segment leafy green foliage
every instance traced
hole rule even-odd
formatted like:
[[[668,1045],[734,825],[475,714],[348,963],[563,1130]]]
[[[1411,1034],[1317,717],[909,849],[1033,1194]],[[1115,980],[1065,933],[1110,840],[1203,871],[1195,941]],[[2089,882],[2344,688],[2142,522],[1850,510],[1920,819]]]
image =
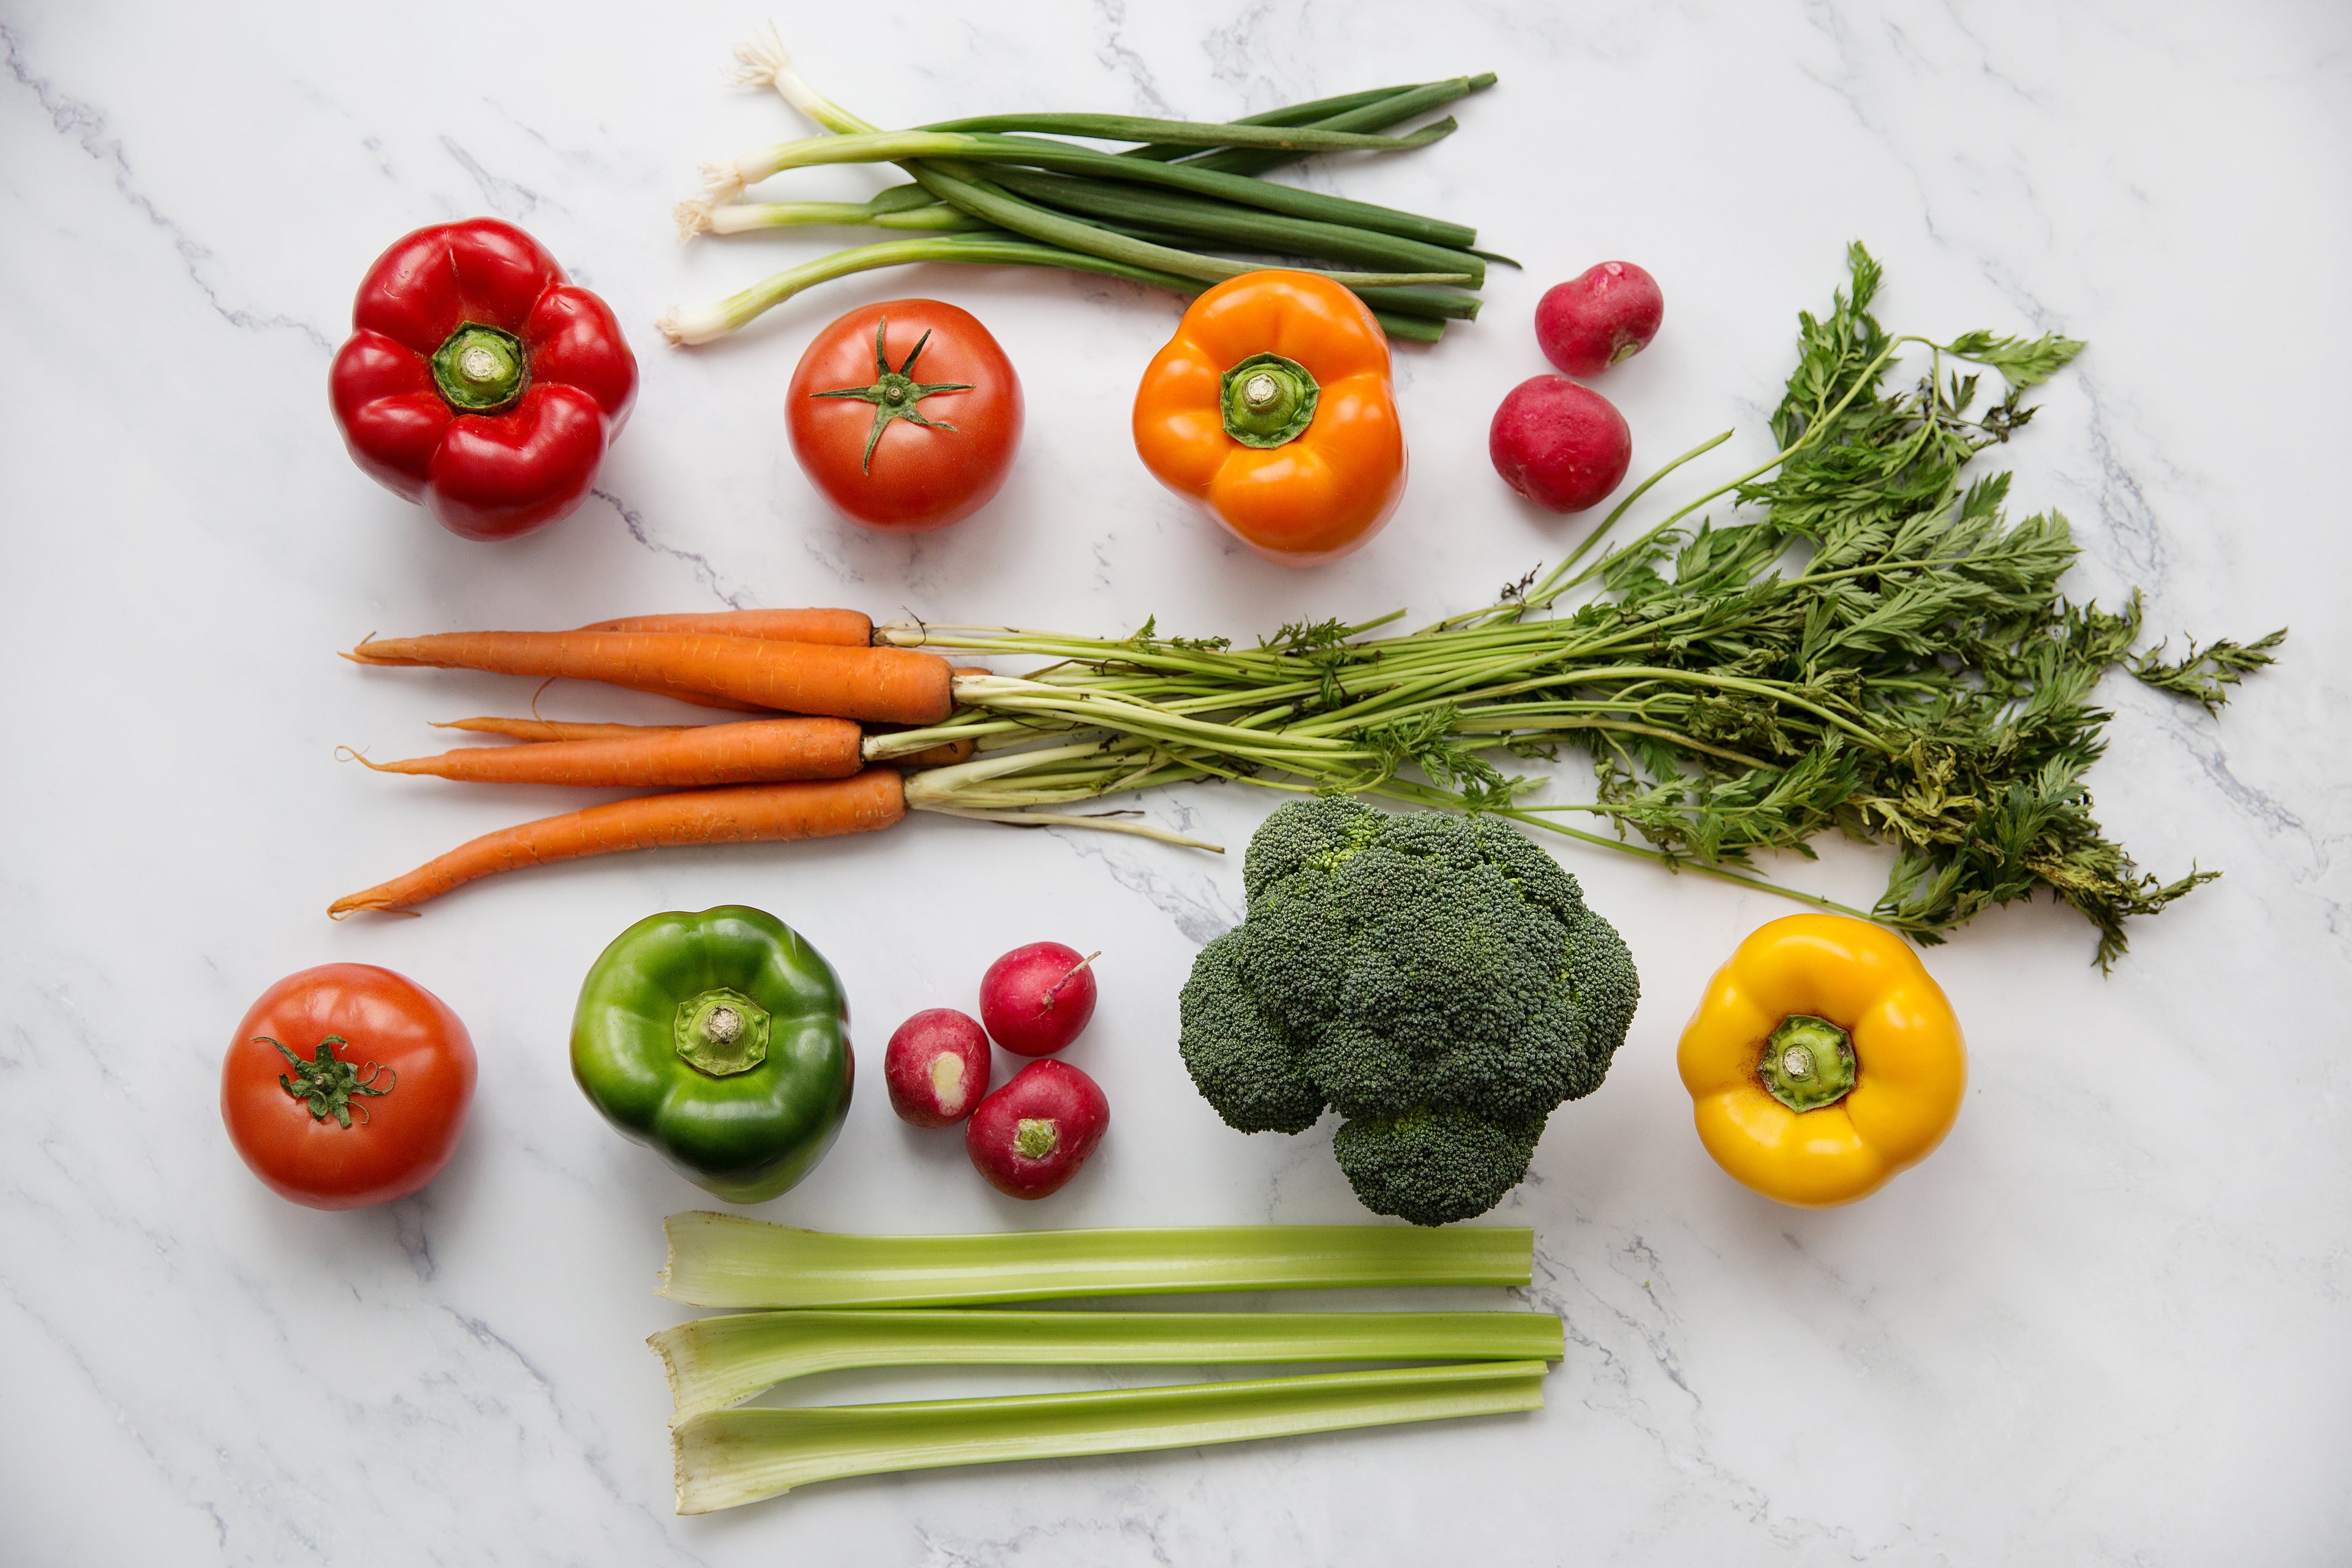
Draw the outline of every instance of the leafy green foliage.
[[[2247,645],[2222,638],[2201,647],[2192,639],[2186,656],[2177,661],[2163,661],[2164,642],[2131,661],[2133,674],[2152,687],[2197,700],[2210,711],[2216,711],[2230,697],[2226,688],[2237,685],[2243,677],[2276,661],[2269,651],[2284,642],[2287,631],[2282,627]]]
[[[2053,335],[2028,340],[1993,334],[1981,330],[1965,333],[1945,347],[1945,353],[1998,370],[2012,388],[2021,390],[2042,384],[2072,361],[2085,345],[2082,341]]]
[[[1510,805],[1514,794],[1527,781],[1505,776],[1475,749],[1454,732],[1459,711],[1450,705],[1429,709],[1406,719],[1366,728],[1355,737],[1377,757],[1381,783],[1409,763],[1417,767],[1439,787],[1459,793],[1469,809],[1497,810]]]

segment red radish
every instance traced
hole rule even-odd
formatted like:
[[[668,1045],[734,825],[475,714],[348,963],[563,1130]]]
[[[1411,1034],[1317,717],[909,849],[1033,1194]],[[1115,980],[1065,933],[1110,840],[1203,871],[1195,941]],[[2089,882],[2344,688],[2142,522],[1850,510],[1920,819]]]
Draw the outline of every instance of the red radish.
[[[1584,510],[1604,499],[1624,478],[1632,458],[1631,433],[1623,417],[1604,397],[1558,374],[1532,377],[1509,392],[1494,416],[1489,433],[1490,457],[1496,469],[1514,490],[1552,511],[1566,513]]]
[[[1095,1009],[1097,990],[1090,964],[1098,952],[1081,956],[1076,950],[1058,942],[1042,942],[1017,948],[996,960],[982,977],[980,1014],[990,1036],[1003,1047],[1020,1056],[1044,1057],[1062,1050],[1084,1030]]]
[[[1541,299],[1536,311],[1536,335],[1544,354],[1558,369],[1570,375],[1591,377],[1644,348],[1657,333],[1663,319],[1663,295],[1654,279],[1641,267],[1620,260],[1596,265],[1575,279],[1552,288]]]
[[[1060,1060],[1034,1061],[981,1103],[966,1128],[966,1147],[976,1169],[997,1189],[1015,1198],[1038,1199],[1055,1193],[1073,1176],[1098,1145],[1108,1122],[1108,1104],[1100,1088],[1085,1072]]]
[[[887,1042],[883,1065],[887,1092],[894,1110],[904,1121],[928,1130],[947,1127],[969,1116],[986,1093],[992,1067],[988,1038],[979,1022],[955,1009],[932,1008],[916,1014],[900,1026]]]

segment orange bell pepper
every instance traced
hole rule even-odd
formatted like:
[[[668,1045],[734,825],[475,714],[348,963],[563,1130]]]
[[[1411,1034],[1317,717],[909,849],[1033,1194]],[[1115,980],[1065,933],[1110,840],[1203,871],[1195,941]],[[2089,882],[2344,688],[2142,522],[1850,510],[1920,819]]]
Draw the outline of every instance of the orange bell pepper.
[[[1831,1206],[1861,1199],[1933,1151],[1954,1122],[1966,1086],[1966,1053],[1960,1027],[1948,999],[1906,942],[1881,927],[1843,916],[1804,913],[1774,921],[1752,931],[1712,981],[1681,1039],[1677,1059],[1703,1144],[1726,1172],[1758,1193],[1796,1206]]]
[[[1307,565],[1339,558],[1360,547],[1385,524],[1404,493],[1408,458],[1396,410],[1386,338],[1368,308],[1347,288],[1314,274],[1270,268],[1230,279],[1200,295],[1144,374],[1133,411],[1134,439],[1145,465],[1168,488],[1201,504],[1244,543],[1283,564]]]

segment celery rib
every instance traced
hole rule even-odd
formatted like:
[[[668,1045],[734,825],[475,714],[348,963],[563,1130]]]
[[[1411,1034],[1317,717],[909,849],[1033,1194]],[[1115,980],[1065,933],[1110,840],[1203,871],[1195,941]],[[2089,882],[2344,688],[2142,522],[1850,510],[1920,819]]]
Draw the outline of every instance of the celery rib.
[[[1527,1360],[1076,1393],[861,1405],[720,1410],[694,1415],[673,1430],[678,1512],[703,1513],[765,1499],[813,1482],[861,1475],[994,1462],[1133,1452],[1541,1408],[1545,1362]]]
[[[879,1237],[825,1233],[698,1210],[667,1219],[668,1257],[656,1285],[657,1293],[686,1304],[727,1309],[942,1306],[1117,1295],[1395,1286],[1528,1285],[1531,1279],[1532,1231],[1507,1226],[1265,1226],[1015,1232],[963,1236]]]
[[[789,1379],[833,1371],[901,1365],[1201,1365],[1400,1361],[1558,1361],[1565,1349],[1559,1317],[1542,1311],[1153,1312],[919,1310],[760,1311],[699,1319],[656,1332],[647,1342],[664,1362],[678,1419],[731,1405]]]

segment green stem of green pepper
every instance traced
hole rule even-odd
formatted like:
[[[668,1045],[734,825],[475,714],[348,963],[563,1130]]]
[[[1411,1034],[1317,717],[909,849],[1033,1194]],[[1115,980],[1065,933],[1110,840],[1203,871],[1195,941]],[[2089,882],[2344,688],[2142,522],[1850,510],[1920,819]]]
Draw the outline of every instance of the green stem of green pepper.
[[[766,1058],[772,1015],[751,997],[721,986],[680,1002],[675,1029],[677,1054],[691,1066],[711,1077],[725,1077],[747,1072],[760,1066]]]

